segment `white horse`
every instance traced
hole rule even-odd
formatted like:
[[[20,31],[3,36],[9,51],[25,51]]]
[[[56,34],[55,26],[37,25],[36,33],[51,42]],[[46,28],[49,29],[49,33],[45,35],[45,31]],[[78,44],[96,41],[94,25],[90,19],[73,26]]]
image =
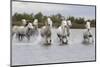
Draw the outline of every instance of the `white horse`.
[[[20,26],[16,26],[16,25],[12,27],[12,31],[13,35],[11,36],[15,35],[16,35],[16,36],[18,39],[19,40],[21,41],[21,39],[22,41],[25,36],[29,41],[31,33],[31,29],[33,29],[32,23],[28,23],[28,24],[24,26],[25,25]]]
[[[86,22],[85,28],[86,27],[85,31],[83,33],[83,38],[85,43],[93,43],[94,42],[92,32],[91,34],[90,22]]]
[[[39,31],[38,30],[38,19],[35,19],[33,22],[33,36],[34,34],[38,35]]]
[[[50,46],[51,42],[51,36],[52,32],[51,31],[52,25],[52,21],[49,17],[47,20],[47,22],[45,22],[45,26],[42,27],[41,31],[41,35],[45,40],[45,44],[49,44]]]
[[[66,21],[67,20],[62,20],[62,22],[61,26],[59,26],[57,30],[57,34],[59,38],[61,43],[64,44],[68,44],[68,38],[70,35],[70,28],[72,25],[70,20]]]
[[[14,36],[14,34],[16,34],[19,26],[14,25],[13,27],[12,25],[12,31],[11,29],[12,33],[11,35]],[[22,21],[22,26],[25,26],[27,23],[25,19],[20,20]]]

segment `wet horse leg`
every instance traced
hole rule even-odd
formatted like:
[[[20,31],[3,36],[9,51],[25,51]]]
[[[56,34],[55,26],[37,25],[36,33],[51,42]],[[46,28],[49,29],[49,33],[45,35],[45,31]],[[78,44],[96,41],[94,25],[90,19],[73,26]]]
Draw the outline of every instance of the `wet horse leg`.
[[[30,39],[30,35],[26,35],[26,37],[29,41]]]
[[[58,37],[61,42],[62,38],[61,35],[57,34]]]
[[[52,36],[48,37],[48,40],[51,45],[51,37]]]
[[[46,37],[46,43],[50,45],[51,43],[51,37]]]
[[[21,41],[21,34],[19,32],[17,35],[19,41]]]
[[[21,41],[22,41],[24,37],[24,34],[20,34],[20,38],[19,36],[20,40]]]

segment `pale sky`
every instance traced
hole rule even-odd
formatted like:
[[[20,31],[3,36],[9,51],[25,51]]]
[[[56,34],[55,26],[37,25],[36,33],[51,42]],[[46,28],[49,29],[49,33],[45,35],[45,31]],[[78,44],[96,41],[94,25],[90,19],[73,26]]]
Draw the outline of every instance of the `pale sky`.
[[[29,2],[19,2],[13,1],[12,4],[12,15],[17,12],[20,13],[25,13],[23,12],[31,14],[29,13],[31,13],[35,14],[39,12],[40,12],[44,15],[49,16],[54,14],[54,15],[59,13],[64,16],[67,17],[68,16],[83,17],[86,19],[95,19],[95,7],[93,6],[83,6],[73,5],[69,5],[55,4],[49,4],[43,3]]]

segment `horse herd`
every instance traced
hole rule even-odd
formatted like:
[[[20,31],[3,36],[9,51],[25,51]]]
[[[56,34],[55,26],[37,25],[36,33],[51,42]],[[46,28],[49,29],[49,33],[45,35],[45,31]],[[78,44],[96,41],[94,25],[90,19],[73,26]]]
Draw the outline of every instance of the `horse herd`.
[[[17,40],[18,39],[20,41],[21,41],[26,38],[28,40],[30,40],[30,36],[31,37],[35,35],[38,35],[39,33],[38,23],[38,19],[34,19],[34,21],[32,22],[28,22],[24,19],[22,19],[22,25],[21,26],[17,26],[17,25],[12,26],[12,38],[15,34]],[[72,25],[71,21],[69,20],[63,19],[60,26],[57,28],[57,35],[59,39],[59,41],[63,44],[68,44],[69,40],[68,38],[70,37],[70,28]],[[45,39],[45,44],[51,44],[52,40],[51,38],[52,32],[51,28],[52,29],[53,28],[52,23],[53,23],[51,19],[51,18],[48,17],[46,21],[44,26],[40,29],[40,33],[41,37]],[[90,30],[91,30],[90,27],[90,22],[86,22],[86,26],[85,24],[86,28],[86,30],[83,34],[83,37],[84,41],[89,42],[93,42],[93,37]]]

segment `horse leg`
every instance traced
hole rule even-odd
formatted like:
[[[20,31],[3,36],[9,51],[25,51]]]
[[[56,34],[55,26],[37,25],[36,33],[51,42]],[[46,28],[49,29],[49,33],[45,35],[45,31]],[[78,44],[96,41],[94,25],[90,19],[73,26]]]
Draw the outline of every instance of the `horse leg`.
[[[89,37],[90,42],[93,43],[94,41],[93,37]]]
[[[18,40],[21,41],[21,34],[18,34]]]
[[[50,38],[50,44],[51,42],[51,36]]]
[[[66,39],[67,43],[65,44],[69,44],[69,40],[67,36]]]
[[[94,40],[92,35],[88,36],[91,38],[91,41],[93,44]]]
[[[60,41],[60,45],[64,44],[63,43],[63,37],[60,35],[58,35]]]
[[[90,43],[90,37],[88,37],[88,43]]]
[[[62,43],[64,44],[68,44],[68,41],[67,36],[62,36]]]
[[[57,35],[60,41],[62,41],[62,36],[58,34]]]
[[[28,36],[28,40],[30,40],[30,36]]]
[[[48,43],[51,44],[51,37],[52,36],[48,37]]]
[[[27,39],[30,40],[30,35],[26,35]]]
[[[21,34],[21,42],[23,40],[24,36],[24,34]]]
[[[11,33],[12,39],[13,37],[15,33],[16,32],[13,32]]]
[[[92,44],[94,42],[94,38],[92,36]]]
[[[67,35],[69,38],[70,34],[70,29],[68,27],[67,32],[68,32]]]
[[[23,35],[21,34],[19,34],[19,40],[22,41],[23,37]]]
[[[48,37],[45,38],[46,44],[48,43]]]

